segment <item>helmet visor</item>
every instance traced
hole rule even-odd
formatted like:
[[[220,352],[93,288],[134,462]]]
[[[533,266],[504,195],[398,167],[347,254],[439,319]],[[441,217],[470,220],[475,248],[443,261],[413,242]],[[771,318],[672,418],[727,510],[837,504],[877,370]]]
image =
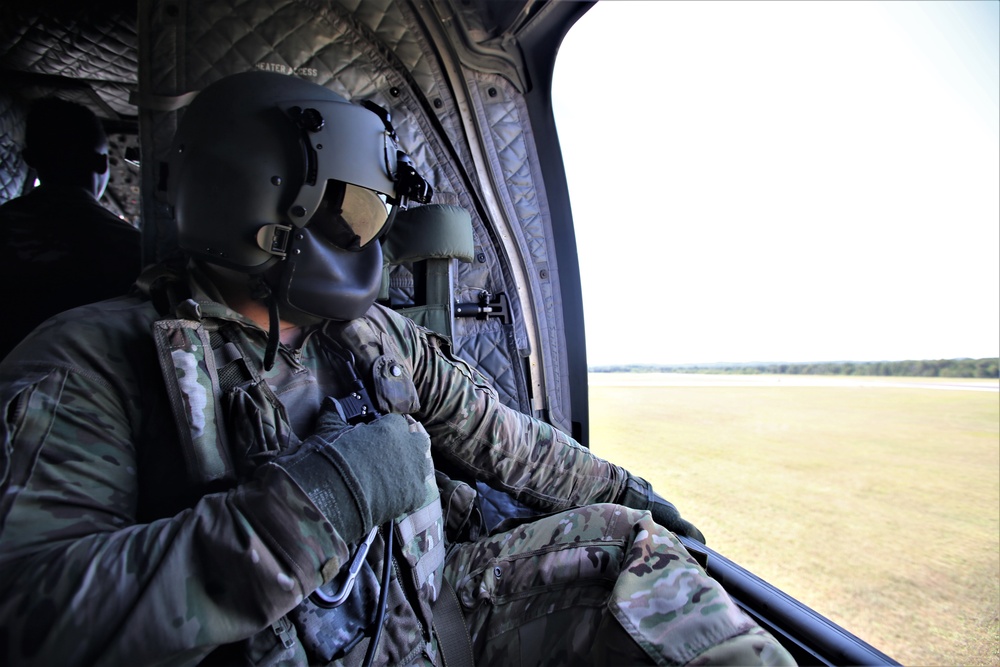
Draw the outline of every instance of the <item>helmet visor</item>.
[[[387,203],[385,196],[369,189],[337,181],[329,181],[320,207],[307,226],[321,234],[338,247],[345,250],[360,250],[381,236],[387,228],[391,217],[392,206]]]

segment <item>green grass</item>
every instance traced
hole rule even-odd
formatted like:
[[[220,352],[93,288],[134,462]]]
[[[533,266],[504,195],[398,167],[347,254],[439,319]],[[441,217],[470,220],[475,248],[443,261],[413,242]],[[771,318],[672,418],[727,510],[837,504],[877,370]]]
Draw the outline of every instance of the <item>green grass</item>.
[[[607,378],[590,387],[591,444],[594,452],[645,477],[706,534],[709,545],[825,615],[906,665],[1000,665],[1000,400],[997,393],[885,387],[703,387],[607,386]]]

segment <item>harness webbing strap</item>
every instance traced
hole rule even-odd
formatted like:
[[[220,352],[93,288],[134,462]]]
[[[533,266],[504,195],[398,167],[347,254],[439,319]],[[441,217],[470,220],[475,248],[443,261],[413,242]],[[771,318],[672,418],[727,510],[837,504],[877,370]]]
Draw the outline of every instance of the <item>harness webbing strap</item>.
[[[473,667],[475,663],[471,641],[458,597],[452,585],[447,578],[442,577],[442,584],[439,596],[433,607],[434,625],[443,659],[446,667]]]

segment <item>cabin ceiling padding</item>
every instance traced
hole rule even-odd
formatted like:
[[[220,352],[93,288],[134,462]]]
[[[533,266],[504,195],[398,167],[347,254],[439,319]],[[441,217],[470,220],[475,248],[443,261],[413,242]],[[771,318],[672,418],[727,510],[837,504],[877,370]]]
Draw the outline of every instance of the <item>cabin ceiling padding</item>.
[[[136,118],[136,108],[128,100],[137,83],[137,48],[136,11],[134,2],[102,2],[80,3],[74,7],[69,3],[37,2],[8,2],[0,10],[0,68],[6,77],[12,77],[15,88],[34,89],[30,97],[38,97],[40,92],[74,94],[103,118]]]

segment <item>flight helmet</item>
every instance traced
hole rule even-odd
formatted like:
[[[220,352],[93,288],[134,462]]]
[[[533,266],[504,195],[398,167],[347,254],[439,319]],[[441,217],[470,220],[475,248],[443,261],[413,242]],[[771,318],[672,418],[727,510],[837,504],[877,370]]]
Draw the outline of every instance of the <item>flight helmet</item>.
[[[382,258],[379,240],[388,230],[396,211],[414,201],[429,203],[433,191],[400,148],[388,112],[373,104],[355,105],[324,87],[289,75],[254,70],[224,78],[201,90],[180,119],[168,163],[168,196],[174,207],[179,245],[191,257],[260,277],[274,306],[323,319],[349,320],[361,316],[375,301],[381,280]]]

